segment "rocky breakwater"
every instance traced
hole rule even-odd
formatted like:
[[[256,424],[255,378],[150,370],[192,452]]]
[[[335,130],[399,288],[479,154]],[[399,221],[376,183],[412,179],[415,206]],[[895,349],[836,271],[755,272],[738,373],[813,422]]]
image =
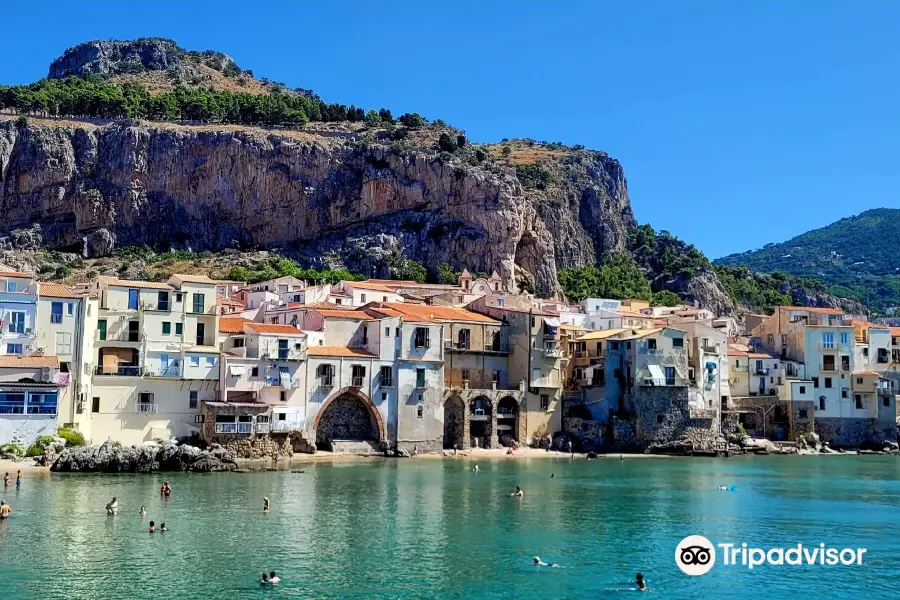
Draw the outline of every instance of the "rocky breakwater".
[[[100,445],[64,449],[51,467],[52,472],[98,472],[111,473],[134,472],[171,471],[206,472],[233,471],[238,468],[230,452],[220,446],[214,445],[208,450],[202,450],[198,448],[169,441],[160,445],[152,442],[137,446],[121,446],[109,441]]]

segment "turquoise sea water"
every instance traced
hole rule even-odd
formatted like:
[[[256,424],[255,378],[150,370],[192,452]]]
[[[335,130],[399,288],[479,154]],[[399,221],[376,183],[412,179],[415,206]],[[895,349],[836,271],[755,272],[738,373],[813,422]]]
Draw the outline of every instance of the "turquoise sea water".
[[[895,598],[900,563],[900,461],[896,457],[751,457],[726,459],[483,460],[476,474],[470,460],[401,460],[307,465],[302,473],[111,475],[60,475],[27,477],[21,490],[7,489],[3,496],[16,512],[0,526],[0,599],[64,599],[298,598],[321,599],[581,599],[634,597],[633,574],[642,570],[650,584],[649,598],[708,598],[760,596],[767,598]],[[716,567],[704,577],[684,576],[673,561],[677,542],[691,533],[713,540],[768,548],[795,544],[864,547],[869,551],[860,567]],[[284,581],[277,587],[262,587],[256,582],[262,569],[277,571]],[[108,519],[103,508],[112,496],[119,497],[120,515]],[[163,502],[158,491],[164,478],[175,488],[171,499]],[[146,533],[150,519],[168,524],[169,533]],[[536,568],[529,564],[534,554],[563,568]],[[508,497],[518,483],[526,491],[522,500]],[[261,513],[263,495],[272,499],[272,513]],[[716,492],[719,484],[739,486],[738,492]],[[149,513],[144,520],[137,515],[142,504]]]

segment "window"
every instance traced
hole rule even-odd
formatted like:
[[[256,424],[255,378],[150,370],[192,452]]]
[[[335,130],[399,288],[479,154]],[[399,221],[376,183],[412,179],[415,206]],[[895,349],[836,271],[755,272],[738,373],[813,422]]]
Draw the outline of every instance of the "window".
[[[799,408],[798,413],[799,418],[804,419],[808,418],[807,410],[805,409],[800,409]]]
[[[390,328],[385,326],[384,335],[385,338],[390,337]]]
[[[128,309],[137,310],[138,306],[138,297],[139,291],[136,289],[129,289],[128,294]]]
[[[819,378],[817,377],[811,377],[812,380],[814,388],[818,388],[819,386]]]
[[[198,409],[198,390],[191,390],[189,393],[189,409]]]
[[[415,333],[414,344],[415,348],[430,348],[430,333],[428,328],[418,327],[415,329]]]
[[[684,342],[683,338],[673,338],[672,340],[672,344],[673,348],[679,348],[683,347],[684,343]]]
[[[206,367],[215,367],[216,365],[217,360],[215,356],[207,356],[206,355],[205,360]]]
[[[392,366],[382,366],[380,369],[380,385],[383,387],[393,387]]]
[[[848,398],[849,398],[849,389],[847,388],[842,388],[841,391],[841,397],[845,399]]]
[[[197,313],[203,313],[204,309],[205,299],[204,294],[198,293],[194,293],[193,296],[192,312]]]
[[[245,339],[241,337],[237,338],[233,338],[233,348],[241,348],[245,347]]]
[[[194,423],[196,424],[200,424],[204,423],[204,415],[199,414],[194,416]]]
[[[0,392],[0,414],[24,414],[25,402],[25,394],[18,392]]]
[[[493,370],[492,373],[492,383],[497,384],[499,387],[500,379],[500,371],[498,370]]]
[[[352,365],[352,380],[351,384],[355,387],[362,387],[365,376],[365,367],[361,365]]]
[[[286,339],[277,339],[277,345],[278,349],[277,356],[279,359],[284,360],[288,358],[289,354],[289,341]]]
[[[863,352],[862,353],[863,357],[868,357],[869,355],[869,349],[867,348],[863,348]]]
[[[660,414],[658,414],[656,418],[657,418],[657,423],[663,423],[664,419],[664,415]]]
[[[183,323],[177,322],[175,324],[175,335],[182,335],[183,333]]]
[[[827,388],[832,388],[832,378],[828,377],[827,377],[825,378],[824,379],[824,387]]]
[[[67,355],[72,353],[72,334],[67,332],[56,332],[56,355]]]
[[[7,344],[7,354],[23,354],[23,344],[13,344],[9,343],[11,344]]]
[[[651,339],[647,340],[647,348],[650,350],[656,350],[657,348],[657,341],[654,339]]]
[[[424,408],[421,404],[417,406],[417,417],[418,419],[422,419],[424,415]]]
[[[255,377],[254,378],[259,376],[259,368],[256,366],[255,366],[251,368],[251,377]]]
[[[883,399],[883,406],[886,407],[890,407],[890,397],[888,396],[884,396]]]
[[[547,394],[541,394],[540,397],[540,410],[545,411],[549,410],[549,395]]]
[[[854,396],[855,402],[855,408],[858,409],[862,409],[864,408],[863,404],[862,397],[859,393]]]
[[[467,383],[470,379],[470,369],[466,368],[462,368],[464,369],[461,369],[461,374],[462,380]]]
[[[834,333],[822,333],[822,345],[823,349],[834,349]]]
[[[287,400],[287,393],[285,390],[281,390],[280,393],[280,401],[282,402],[286,402]]]
[[[425,388],[425,369],[419,368],[416,371],[416,387],[420,389]]]
[[[806,387],[804,386],[799,386],[799,393],[801,394],[805,394],[806,392]]]
[[[6,281],[5,284],[5,291],[9,293],[15,293],[17,290],[17,283],[13,281]]]
[[[856,380],[857,385],[858,384],[862,384],[863,383],[863,379],[860,377],[859,376]]]
[[[387,399],[388,394],[386,392],[382,392],[381,397],[382,402],[385,402]]]
[[[25,312],[10,312],[10,321],[8,329],[9,333],[14,333],[25,334]]]
[[[162,331],[162,335],[170,335],[171,333],[171,322],[162,322],[161,327]]]
[[[400,328],[398,327],[399,328],[395,328],[395,337],[400,337]]]
[[[383,296],[383,302],[388,302],[388,298],[387,296]]]
[[[819,410],[825,411],[825,404],[826,400],[824,396],[819,397]]]
[[[848,342],[848,333],[844,332],[840,332],[840,343],[843,344],[847,344]]]
[[[180,292],[176,292],[175,295],[175,302],[177,303],[181,303],[183,298],[182,299],[183,294]]]
[[[107,339],[107,321],[104,319],[99,319],[98,322],[98,328],[99,340],[103,341]]]
[[[158,292],[157,305],[157,310],[162,311],[168,311],[170,307],[169,304],[169,296],[168,292],[164,291]]]
[[[365,304],[366,302],[366,294],[362,294],[361,293],[360,298],[361,303]]]
[[[666,385],[675,385],[675,367],[665,367],[665,373]]]
[[[630,350],[632,345],[630,341],[628,342],[626,342],[626,349],[629,350]]]
[[[91,409],[92,413],[99,413],[100,411],[100,398],[98,397],[93,397],[92,400],[92,405]]]
[[[458,348],[463,349],[470,349],[470,329],[461,329],[458,333]]]
[[[55,393],[49,393],[45,394],[39,393],[29,393],[27,412],[29,414],[46,414],[53,415],[57,414],[57,405],[58,395]]]
[[[51,302],[51,311],[50,315],[51,319],[51,323],[62,323],[63,317],[63,302]]]
[[[541,378],[541,369],[537,368],[533,368],[532,371],[532,384],[533,384],[538,380]]]
[[[363,325],[362,332],[362,341],[363,345],[368,343],[368,327],[367,325]]]
[[[200,357],[198,356],[191,356],[190,359],[190,365],[194,367],[199,367],[200,363]]]

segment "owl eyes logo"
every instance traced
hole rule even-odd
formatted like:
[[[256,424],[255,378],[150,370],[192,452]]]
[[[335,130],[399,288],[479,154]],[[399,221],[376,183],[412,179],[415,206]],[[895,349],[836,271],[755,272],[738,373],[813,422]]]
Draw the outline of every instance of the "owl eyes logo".
[[[685,538],[678,544],[675,554],[675,561],[679,568],[687,575],[696,576],[706,574],[715,565],[715,554],[714,545],[706,538],[702,536],[693,535]]]

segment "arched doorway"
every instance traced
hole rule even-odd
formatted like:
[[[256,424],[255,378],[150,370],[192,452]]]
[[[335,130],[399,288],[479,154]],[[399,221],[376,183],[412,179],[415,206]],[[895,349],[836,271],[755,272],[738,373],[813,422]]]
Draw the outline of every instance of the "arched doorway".
[[[469,416],[470,424],[470,443],[471,447],[491,448],[491,438],[493,434],[492,427],[492,406],[490,400],[484,396],[478,396],[470,402],[470,412]]]
[[[316,432],[316,443],[317,449],[333,451],[335,442],[343,441],[358,442],[378,442],[381,438],[381,425],[378,416],[370,402],[359,394],[352,391],[343,392],[343,390],[325,404],[316,417],[314,425]]]
[[[457,396],[452,396],[444,402],[444,430],[443,447],[446,449],[463,448],[465,419],[465,407],[463,401]]]
[[[515,445],[510,442],[518,442],[518,403],[511,397],[508,396],[501,399],[498,404],[497,415],[497,433],[501,446],[510,446]]]

